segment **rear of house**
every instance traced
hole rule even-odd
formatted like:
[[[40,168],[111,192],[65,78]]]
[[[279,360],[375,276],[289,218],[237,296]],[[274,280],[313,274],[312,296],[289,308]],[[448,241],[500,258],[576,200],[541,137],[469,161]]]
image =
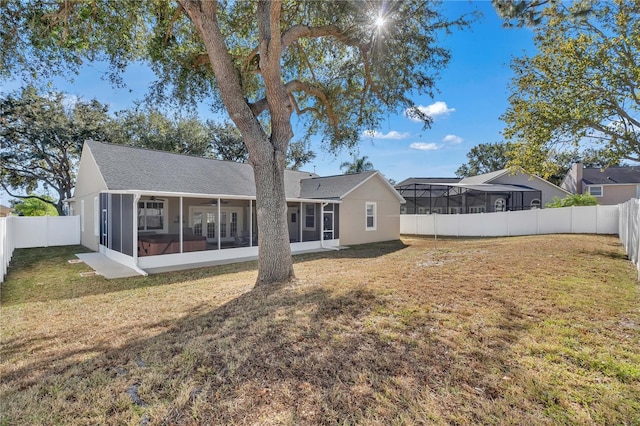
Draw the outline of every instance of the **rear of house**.
[[[74,197],[70,202],[72,214],[81,216],[82,244],[142,273],[146,270],[223,261],[240,260],[257,256],[260,238],[258,226],[253,171],[249,165],[91,141],[87,141],[83,150]],[[289,230],[292,252],[320,250],[345,244],[399,239],[399,207],[402,199],[378,172],[322,178],[307,172],[285,171],[285,185]],[[389,217],[395,211],[395,218]]]
[[[623,203],[633,198],[640,198],[640,167],[629,166],[601,168],[584,168],[581,163],[575,163],[565,177],[560,186],[574,194],[589,194],[595,196],[600,205],[613,205]]]

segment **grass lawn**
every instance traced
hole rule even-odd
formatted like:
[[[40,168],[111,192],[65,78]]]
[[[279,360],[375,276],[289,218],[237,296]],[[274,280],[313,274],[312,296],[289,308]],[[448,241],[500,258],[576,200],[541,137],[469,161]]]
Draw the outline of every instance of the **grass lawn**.
[[[0,425],[50,425],[335,424],[567,424],[640,425],[640,288],[633,265],[627,261],[616,236],[554,235],[488,239],[433,239],[405,237],[400,241],[354,247],[348,250],[294,257],[298,282],[270,288],[252,288],[257,275],[255,262],[151,276],[108,281],[96,276],[79,277],[89,267],[67,263],[81,247],[17,250],[1,294]]]

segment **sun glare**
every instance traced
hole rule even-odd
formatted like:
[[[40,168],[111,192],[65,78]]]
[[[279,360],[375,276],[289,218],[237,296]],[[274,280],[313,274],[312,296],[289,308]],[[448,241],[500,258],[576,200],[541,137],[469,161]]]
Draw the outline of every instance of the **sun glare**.
[[[375,25],[379,28],[380,28],[384,25],[385,21],[384,17],[380,16],[378,16],[375,21]]]

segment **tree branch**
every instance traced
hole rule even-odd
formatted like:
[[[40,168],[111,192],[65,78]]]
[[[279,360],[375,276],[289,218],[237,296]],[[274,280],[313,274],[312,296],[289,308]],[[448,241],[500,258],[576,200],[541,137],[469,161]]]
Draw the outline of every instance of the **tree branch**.
[[[19,195],[12,193],[9,189],[4,183],[5,182],[0,182],[0,184],[7,193],[9,195],[12,197],[22,199],[28,199],[32,198],[40,200],[53,206],[57,208],[57,202],[51,201],[39,196],[33,195]]]
[[[318,27],[312,27],[304,25],[297,25],[289,28],[283,33],[281,42],[283,49],[286,48],[296,41],[301,38],[317,38],[331,36],[335,37],[340,41],[350,46],[359,46],[362,44],[361,40],[347,36],[347,35],[351,28],[341,29],[335,25],[332,24]]]

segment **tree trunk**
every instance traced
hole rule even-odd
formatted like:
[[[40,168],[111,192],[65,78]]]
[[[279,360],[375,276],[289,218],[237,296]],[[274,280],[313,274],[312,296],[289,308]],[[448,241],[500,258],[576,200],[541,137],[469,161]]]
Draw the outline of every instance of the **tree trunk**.
[[[256,188],[257,217],[259,237],[259,270],[256,285],[267,284],[277,282],[284,282],[295,278],[291,255],[287,217],[287,207],[284,183],[284,156],[280,151],[275,151],[275,155],[265,161],[253,165]]]

